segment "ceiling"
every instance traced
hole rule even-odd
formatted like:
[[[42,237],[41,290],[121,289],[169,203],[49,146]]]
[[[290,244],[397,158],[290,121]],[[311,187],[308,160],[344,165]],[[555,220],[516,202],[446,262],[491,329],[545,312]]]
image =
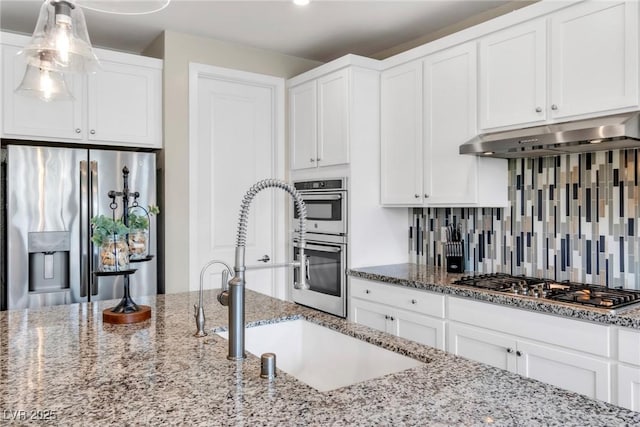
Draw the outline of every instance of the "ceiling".
[[[510,0],[389,0],[364,1],[314,0],[307,6],[296,6],[290,0],[268,1],[173,0],[164,10],[147,15],[118,15],[84,10],[91,41],[95,46],[136,53],[142,52],[163,30],[167,30],[242,44],[318,61],[327,62],[348,53],[373,57],[382,52],[439,31],[478,15],[505,13],[507,4],[513,4],[512,9],[528,3],[515,3]],[[32,34],[42,0],[0,0],[0,28],[7,31]]]

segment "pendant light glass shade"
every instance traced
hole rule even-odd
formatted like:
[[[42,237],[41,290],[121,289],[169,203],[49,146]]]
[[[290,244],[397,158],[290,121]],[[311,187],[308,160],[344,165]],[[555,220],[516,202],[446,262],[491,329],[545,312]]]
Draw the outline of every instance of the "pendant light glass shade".
[[[146,14],[156,12],[166,8],[169,4],[171,0],[77,0],[77,5],[83,8],[102,12],[126,15],[135,15]]]
[[[42,54],[40,63],[44,66],[38,67],[28,63],[25,74],[22,81],[16,90],[17,93],[26,96],[38,98],[44,101],[74,100],[74,98],[68,88],[63,74],[59,72],[51,70],[48,66],[51,61],[46,58],[46,54]]]
[[[72,0],[46,0],[42,6],[32,38],[28,45],[20,52],[26,59],[28,64],[39,69],[65,73],[91,73],[99,70],[99,63],[92,49],[83,12]],[[42,61],[42,54],[47,55],[47,61]]]

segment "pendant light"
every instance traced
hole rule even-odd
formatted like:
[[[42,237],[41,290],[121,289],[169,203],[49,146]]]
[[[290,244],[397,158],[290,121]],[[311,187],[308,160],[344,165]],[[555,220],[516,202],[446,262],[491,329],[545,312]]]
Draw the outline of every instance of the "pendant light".
[[[28,64],[22,81],[15,92],[25,96],[38,98],[47,102],[52,101],[73,100],[74,98],[67,86],[63,73],[53,70],[51,65],[52,59],[50,53],[42,52],[40,58],[39,66]]]
[[[74,99],[66,86],[65,78],[68,74],[96,72],[99,68],[99,62],[92,49],[83,12],[82,7],[98,11],[119,14],[144,14],[162,10],[169,4],[170,0],[125,1],[116,0],[44,0],[41,8],[33,35],[28,45],[18,53],[26,59],[27,66],[24,78],[15,92],[26,95],[35,96],[46,101],[68,99]]]
[[[20,53],[25,57],[28,64],[41,69],[45,68],[51,71],[66,73],[89,73],[97,71],[99,64],[91,46],[83,13],[73,0],[45,0],[42,6],[31,41]],[[42,60],[42,53],[46,54],[46,61]]]

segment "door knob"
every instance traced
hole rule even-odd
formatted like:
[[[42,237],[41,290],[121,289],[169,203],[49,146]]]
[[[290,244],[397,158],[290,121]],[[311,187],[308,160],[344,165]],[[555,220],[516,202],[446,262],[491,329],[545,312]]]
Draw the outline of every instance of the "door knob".
[[[268,263],[266,262],[270,261],[270,257],[267,255],[265,255],[261,258],[257,260],[263,262]]]

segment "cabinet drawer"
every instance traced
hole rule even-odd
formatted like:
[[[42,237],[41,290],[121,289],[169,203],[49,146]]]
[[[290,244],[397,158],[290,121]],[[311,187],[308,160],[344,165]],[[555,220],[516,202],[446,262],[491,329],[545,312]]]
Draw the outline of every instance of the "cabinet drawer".
[[[635,365],[640,366],[640,331],[635,331],[627,329],[618,329],[618,357],[620,361]]]
[[[389,305],[402,309],[420,313],[435,317],[444,318],[444,295],[436,294],[426,291],[416,290],[405,288],[400,286],[388,285],[378,282],[350,277],[350,296],[366,300]]]
[[[566,319],[547,314],[540,314],[521,309],[504,307],[494,304],[475,301],[453,297],[449,297],[449,319],[510,334],[598,355],[607,357],[611,356],[610,339],[610,327],[576,320]]]

